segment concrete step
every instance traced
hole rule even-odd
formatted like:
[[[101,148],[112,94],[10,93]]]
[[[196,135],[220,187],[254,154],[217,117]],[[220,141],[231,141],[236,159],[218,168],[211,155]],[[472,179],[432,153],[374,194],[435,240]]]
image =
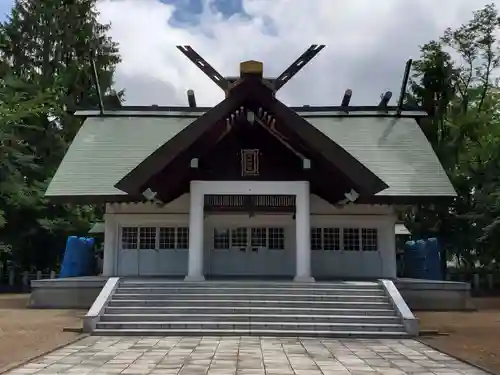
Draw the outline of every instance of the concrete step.
[[[147,300],[221,300],[230,300],[235,302],[242,300],[246,301],[251,300],[266,300],[271,299],[275,301],[311,301],[318,302],[327,301],[378,302],[383,302],[388,301],[388,297],[384,295],[336,295],[332,294],[324,295],[298,294],[252,294],[248,293],[240,294],[218,293],[206,293],[200,294],[194,293],[180,294],[182,293],[168,294],[130,294],[118,293],[113,295],[112,300],[132,300],[136,299]]]
[[[171,329],[213,329],[252,330],[256,330],[277,329],[285,331],[299,331],[303,330],[310,331],[318,330],[323,331],[337,331],[335,332],[350,331],[391,332],[405,332],[402,324],[373,324],[367,323],[361,324],[357,323],[303,322],[264,322],[260,321],[244,322],[229,322],[195,321],[190,322],[180,321],[181,322],[172,321],[170,322],[99,322],[95,325],[97,329],[125,330],[137,329],[146,330]]]
[[[117,289],[116,294],[215,294],[235,294],[286,295],[292,294],[297,295],[349,295],[376,295],[381,296],[385,295],[383,288],[323,288],[319,289],[302,287],[237,287],[202,286],[200,288],[176,286],[168,287],[137,287],[121,286]]]
[[[244,336],[246,335],[268,337],[321,337],[344,338],[362,338],[367,339],[378,338],[389,338],[393,339],[408,338],[406,333],[398,331],[361,331],[357,330],[345,331],[336,331],[330,330],[326,331],[316,330],[291,330],[285,331],[278,329],[206,329],[185,329],[156,329],[152,330],[148,329],[95,329],[92,334],[98,336],[198,336],[202,335],[209,336]]]
[[[274,306],[286,308],[327,308],[336,309],[340,308],[347,309],[359,309],[363,308],[368,309],[391,309],[392,307],[388,301],[372,301],[368,302],[360,301],[347,301],[343,300],[333,301],[326,301],[322,300],[314,301],[308,301],[298,300],[294,301],[258,300],[242,300],[220,299],[215,300],[201,299],[137,299],[115,299],[114,295],[107,306],[114,307],[122,306],[139,307],[147,306],[152,307],[167,307],[172,306],[188,308],[192,306],[219,307],[223,306],[260,307]]]
[[[378,316],[356,315],[289,315],[285,316],[280,314],[275,315],[271,314],[208,314],[204,313],[192,314],[150,314],[141,313],[137,314],[104,314],[99,321],[104,322],[198,322],[202,321],[219,322],[233,322],[237,323],[241,322],[248,323],[256,321],[265,322],[274,322],[329,323],[371,324],[400,324],[400,319],[396,316]]]
[[[358,288],[365,289],[380,289],[380,285],[376,282],[368,281],[349,281],[327,282],[304,283],[289,281],[250,281],[246,280],[236,281],[216,281],[190,282],[179,280],[144,280],[124,279],[120,281],[120,287],[138,287],[159,288],[168,287],[184,287],[193,288],[200,287],[205,288],[209,287],[224,288],[301,288],[318,290],[321,289],[354,289]]]
[[[380,308],[319,308],[310,306],[305,308],[295,307],[287,307],[277,306],[273,307],[265,306],[261,307],[257,306],[245,307],[247,306],[224,306],[212,307],[193,305],[195,306],[178,306],[158,307],[144,306],[136,307],[132,306],[110,307],[105,307],[105,314],[165,314],[167,313],[180,314],[200,313],[207,314],[279,314],[284,318],[289,315],[299,315],[303,314],[320,315],[333,315],[337,316],[342,315],[365,316],[397,316],[396,312],[391,308],[384,309]]]

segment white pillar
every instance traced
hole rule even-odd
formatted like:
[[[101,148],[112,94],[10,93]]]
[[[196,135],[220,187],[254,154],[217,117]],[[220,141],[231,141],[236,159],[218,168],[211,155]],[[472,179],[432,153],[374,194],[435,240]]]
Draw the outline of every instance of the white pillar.
[[[190,203],[189,226],[189,243],[188,266],[188,273],[184,280],[188,281],[204,281],[203,266],[203,250],[204,220],[204,195],[200,185],[195,182],[191,182],[190,189]]]
[[[118,236],[117,229],[116,221],[114,219],[113,214],[105,214],[104,217],[105,226],[104,239],[103,262],[103,275],[108,277],[117,276],[115,272],[115,268],[117,252],[117,242],[116,240]]]
[[[301,191],[297,193],[296,198],[296,272],[294,281],[303,282],[313,282],[315,281],[311,274],[311,259],[310,236],[310,195],[309,182],[304,182],[302,186]]]

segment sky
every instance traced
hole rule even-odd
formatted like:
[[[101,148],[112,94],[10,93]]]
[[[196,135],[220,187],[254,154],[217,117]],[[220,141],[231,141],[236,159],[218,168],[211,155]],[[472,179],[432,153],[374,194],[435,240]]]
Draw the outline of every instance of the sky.
[[[397,101],[405,63],[410,58],[418,58],[420,45],[439,37],[447,27],[456,27],[470,19],[473,11],[493,1],[475,0],[349,0],[99,0],[100,22],[111,24],[110,36],[119,43],[122,62],[117,70],[115,89],[125,89],[126,105],[187,105],[186,93],[187,89],[194,89],[198,105],[214,105],[223,99],[223,91],[176,49],[175,45],[190,45],[224,76],[237,75],[240,61],[257,60],[264,62],[264,76],[277,76],[312,44],[326,44],[325,48],[300,72],[278,92],[278,98],[290,105],[339,105],[344,91],[348,88],[353,90],[352,105],[377,105],[382,93],[388,90],[393,91],[392,105]],[[9,10],[14,0],[0,0],[0,20]]]

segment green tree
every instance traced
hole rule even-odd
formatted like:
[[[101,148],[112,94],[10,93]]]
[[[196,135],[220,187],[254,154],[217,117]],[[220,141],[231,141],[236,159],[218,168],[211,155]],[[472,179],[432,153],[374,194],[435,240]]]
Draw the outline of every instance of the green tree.
[[[493,78],[500,62],[499,47],[497,37],[500,23],[495,5],[488,5],[474,13],[471,20],[455,30],[447,29],[442,37],[421,47],[421,57],[415,64],[408,101],[421,103],[431,114],[429,118],[421,121],[421,127],[440,159],[458,194],[452,202],[438,202],[432,205],[420,205],[407,214],[407,220],[417,236],[438,236],[448,251],[456,256],[470,268],[478,259],[487,264],[497,257],[498,250],[498,204],[500,164],[499,99],[498,82]]]
[[[120,105],[122,93],[112,91],[114,69],[120,61],[117,46],[106,34],[110,26],[101,24],[97,21],[96,0],[17,0],[8,20],[0,25],[0,58],[5,71],[1,78],[3,83],[0,114],[9,113],[0,123],[2,133],[11,137],[9,144],[1,146],[10,161],[0,164],[0,174],[5,182],[0,186],[1,208],[4,224],[0,231],[0,241],[12,247],[12,259],[22,267],[52,267],[64,246],[66,236],[72,234],[85,234],[97,213],[93,206],[72,206],[48,202],[43,195],[69,144],[81,126],[81,120],[72,116],[68,109],[76,107],[97,107],[98,102],[97,93],[92,80],[91,54],[95,61],[105,102],[108,107]]]

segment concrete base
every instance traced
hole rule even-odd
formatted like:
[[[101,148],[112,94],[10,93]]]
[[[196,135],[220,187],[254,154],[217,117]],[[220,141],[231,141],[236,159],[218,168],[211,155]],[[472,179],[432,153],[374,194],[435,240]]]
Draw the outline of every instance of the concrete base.
[[[187,275],[184,279],[184,281],[191,282],[200,282],[205,281],[205,278],[202,274],[201,276],[197,275]]]
[[[293,281],[295,282],[306,283],[313,283],[315,282],[315,278],[313,277],[308,277],[296,276]]]
[[[471,310],[475,309],[471,296],[471,288],[469,283],[461,282],[426,280],[401,278],[396,280],[394,283],[410,309],[416,311],[456,311]]]
[[[441,311],[474,310],[472,301],[470,284],[462,282],[438,281],[429,280],[407,279],[402,278],[394,281],[396,287],[410,309],[418,311]],[[109,277],[91,276],[86,277],[40,280],[32,281],[32,290],[28,306],[34,308],[75,309],[89,309],[97,298]],[[314,282],[315,278],[296,278],[295,282]],[[184,280],[194,282],[202,281],[206,279],[188,277]]]
[[[96,299],[106,283],[108,277],[92,276],[87,277],[81,277],[57,279],[33,280],[31,283],[31,293],[28,305],[31,308],[68,309],[89,309]]]

